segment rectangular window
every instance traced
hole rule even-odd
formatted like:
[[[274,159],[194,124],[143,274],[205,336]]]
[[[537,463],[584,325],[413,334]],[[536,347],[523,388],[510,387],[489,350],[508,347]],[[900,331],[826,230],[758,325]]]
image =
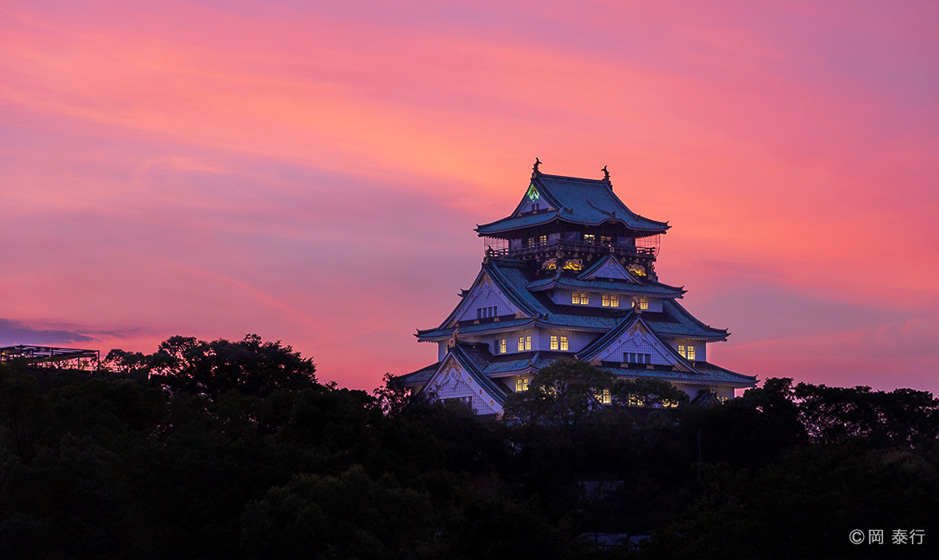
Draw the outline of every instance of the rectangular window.
[[[507,350],[506,345],[506,341],[505,339],[501,339],[496,341],[495,346],[497,355],[498,354],[505,354]]]
[[[568,351],[569,347],[568,346],[568,338],[565,336],[561,336],[560,339],[560,350],[563,351]]]
[[[550,350],[558,350],[559,348],[559,343],[558,336],[553,336],[553,334],[550,338]]]
[[[641,353],[625,352],[623,355],[623,361],[630,364],[651,364],[651,354],[645,353]]]
[[[613,239],[609,236],[600,236],[600,242],[603,244],[611,244]]]
[[[529,384],[529,378],[516,378],[516,392],[527,391]]]
[[[518,342],[518,350],[521,351],[531,350],[531,335],[527,336],[519,337]]]
[[[547,243],[547,235],[542,235],[538,237],[539,241],[539,244],[542,245],[546,245]]]
[[[595,397],[600,404],[611,404],[611,396],[610,389],[603,389],[602,391],[595,393]]]
[[[639,299],[639,309],[642,310],[648,310],[648,299],[644,297]],[[633,307],[635,307],[636,300],[633,300]]]
[[[527,350],[531,350],[532,346],[531,336],[530,335],[525,337],[525,349]]]
[[[596,238],[594,234],[584,234],[583,237],[584,242],[588,244],[592,244],[595,243]]]
[[[619,300],[617,294],[602,294],[602,307],[619,307]]]
[[[477,319],[492,318],[496,316],[497,308],[496,306],[488,306],[490,307],[477,308]]]
[[[584,292],[572,292],[572,304],[587,305],[589,304],[589,298],[588,293]]]
[[[686,358],[687,358],[687,356],[686,347],[683,345],[679,345],[678,348],[678,352],[681,357]]]
[[[695,360],[695,347],[690,345],[687,348],[687,359],[692,361]]]

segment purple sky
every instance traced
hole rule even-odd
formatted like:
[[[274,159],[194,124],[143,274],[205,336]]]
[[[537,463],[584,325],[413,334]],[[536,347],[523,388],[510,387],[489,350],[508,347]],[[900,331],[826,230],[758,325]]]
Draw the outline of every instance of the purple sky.
[[[435,348],[415,342],[414,331],[439,325],[474,278],[484,253],[472,227],[506,216],[524,193],[535,155],[548,173],[599,178],[608,165],[616,191],[634,211],[674,226],[662,240],[659,279],[688,289],[683,303],[704,322],[733,332],[728,342],[709,347],[711,361],[742,373],[838,385],[939,390],[939,38],[939,4],[932,2],[654,2],[472,2],[354,3],[175,1],[146,4],[107,1],[51,2],[13,0],[0,6],[0,253],[0,344],[34,343],[153,352],[158,342],[174,334],[239,339],[250,332],[291,345],[316,361],[321,379],[367,390],[378,385],[383,372],[404,373],[434,361]]]

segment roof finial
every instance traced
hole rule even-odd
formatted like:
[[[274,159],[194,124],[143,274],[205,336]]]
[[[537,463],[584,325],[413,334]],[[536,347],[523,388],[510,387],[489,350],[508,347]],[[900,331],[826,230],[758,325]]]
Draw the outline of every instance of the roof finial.
[[[606,164],[602,169],[602,170],[604,174],[603,180],[609,183],[610,181],[610,174],[608,170]]]
[[[539,166],[542,164],[537,156],[534,164],[533,167],[533,175],[537,175],[540,174]]]

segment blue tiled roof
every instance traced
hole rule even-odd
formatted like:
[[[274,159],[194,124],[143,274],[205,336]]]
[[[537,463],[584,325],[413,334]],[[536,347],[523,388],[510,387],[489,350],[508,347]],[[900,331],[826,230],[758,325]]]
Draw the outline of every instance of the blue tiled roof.
[[[676,301],[667,299],[662,301],[663,313],[644,313],[644,318],[649,326],[658,334],[664,336],[696,338],[711,340],[725,340],[729,334],[726,329],[717,329],[704,324],[695,318]]]
[[[652,281],[637,283],[624,280],[599,279],[585,280],[573,277],[562,276],[537,280],[528,284],[527,289],[534,291],[541,291],[557,287],[577,289],[581,288],[641,295],[652,295],[669,298],[680,297],[685,293],[683,289]]]
[[[536,319],[525,318],[502,321],[483,321],[478,324],[466,325],[461,325],[459,328],[461,334],[475,334],[501,330],[509,328],[514,329],[518,329],[534,323]],[[417,335],[419,339],[427,339],[447,337],[452,335],[454,328],[441,326],[433,329],[422,330],[418,330]]]
[[[647,369],[643,367],[619,367],[602,365],[603,369],[620,376],[631,377],[656,378],[678,383],[733,386],[738,387],[752,387],[756,380],[756,376],[748,376],[733,372],[705,362],[694,362],[696,373],[670,370]]]
[[[396,378],[408,386],[417,385],[423,385],[427,383],[438,368],[441,362],[436,362],[413,372],[399,376]]]
[[[606,222],[620,223],[636,233],[649,235],[665,232],[669,227],[667,223],[647,219],[633,212],[613,193],[612,186],[608,181],[568,177],[536,173],[532,178],[532,183],[538,190],[541,195],[555,210],[546,212],[508,217],[491,223],[478,226],[476,231],[482,236],[491,235],[548,223],[555,220],[578,224],[597,226]]]
[[[490,272],[490,275],[507,296],[532,315],[543,315],[549,311],[538,298],[526,288],[531,280],[527,272],[528,263],[507,259],[488,259],[483,266],[483,270]]]

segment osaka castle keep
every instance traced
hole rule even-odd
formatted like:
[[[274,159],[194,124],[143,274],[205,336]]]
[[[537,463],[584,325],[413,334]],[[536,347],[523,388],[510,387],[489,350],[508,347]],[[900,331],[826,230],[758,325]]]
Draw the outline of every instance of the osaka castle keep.
[[[753,387],[757,378],[730,371],[707,361],[707,344],[728,339],[729,332],[702,323],[679,303],[685,289],[659,282],[655,269],[660,237],[671,226],[633,213],[617,196],[605,167],[603,179],[586,179],[543,174],[537,158],[531,179],[515,209],[508,217],[476,227],[478,235],[484,238],[486,249],[480,272],[453,311],[435,328],[417,331],[418,341],[438,344],[437,362],[401,377],[405,385],[440,400],[456,399],[470,404],[478,414],[502,414],[504,399],[510,392],[527,390],[529,380],[540,369],[562,358],[587,361],[623,378],[653,378],[665,380],[687,393],[693,402],[723,401],[734,396],[734,389]]]

